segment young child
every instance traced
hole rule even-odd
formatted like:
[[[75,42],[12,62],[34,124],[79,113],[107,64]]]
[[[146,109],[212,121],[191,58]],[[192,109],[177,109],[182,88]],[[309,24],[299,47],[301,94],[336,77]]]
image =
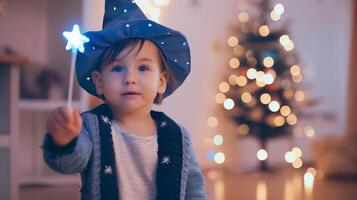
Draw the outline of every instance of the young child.
[[[186,38],[180,33],[147,19],[134,1],[106,0],[103,30],[96,32],[89,32],[85,34],[91,41],[85,44],[85,53],[78,55],[76,66],[77,78],[81,86],[90,93],[102,99],[104,104],[82,114],[65,105],[52,111],[47,122],[48,132],[45,137],[43,147],[45,161],[51,168],[62,173],[80,173],[82,181],[81,199],[105,200],[109,199],[118,200],[149,199],[174,200],[207,199],[203,177],[192,147],[190,136],[186,129],[161,112],[151,110],[153,104],[161,104],[162,100],[171,94],[183,83],[190,71],[190,51]]]

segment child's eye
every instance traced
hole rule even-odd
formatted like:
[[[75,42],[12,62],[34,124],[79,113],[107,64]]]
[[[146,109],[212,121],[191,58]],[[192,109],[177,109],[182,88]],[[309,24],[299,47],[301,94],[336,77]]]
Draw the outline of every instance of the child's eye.
[[[123,71],[124,67],[120,66],[115,66],[112,70],[112,71],[119,72]]]
[[[150,68],[146,65],[142,65],[139,67],[139,71],[148,71],[149,69]]]

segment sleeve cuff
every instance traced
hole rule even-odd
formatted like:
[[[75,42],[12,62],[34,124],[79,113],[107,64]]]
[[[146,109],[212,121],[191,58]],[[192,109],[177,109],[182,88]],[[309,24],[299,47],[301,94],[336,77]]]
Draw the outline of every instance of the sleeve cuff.
[[[48,133],[46,133],[44,142],[43,147],[43,148],[56,155],[67,155],[72,153],[73,152],[77,142],[78,137],[74,138],[71,142],[66,145],[62,146],[58,146],[53,140],[52,136]]]

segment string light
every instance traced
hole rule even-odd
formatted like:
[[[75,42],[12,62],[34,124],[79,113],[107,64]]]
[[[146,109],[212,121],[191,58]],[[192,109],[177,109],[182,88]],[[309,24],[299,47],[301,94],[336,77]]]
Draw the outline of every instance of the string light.
[[[230,87],[228,83],[226,82],[221,82],[219,85],[219,91],[223,93],[225,93],[229,91]]]
[[[284,125],[285,124],[285,120],[284,117],[280,116],[276,116],[274,119],[274,125],[278,127],[280,127]]]
[[[302,167],[303,163],[301,159],[299,158],[300,159],[296,159],[292,164],[293,167],[297,169]]]
[[[285,105],[281,107],[280,112],[282,115],[282,116],[286,116],[285,117],[289,115],[291,112],[291,111],[290,107],[289,107]]]
[[[222,93],[217,93],[215,97],[215,99],[216,103],[221,104],[223,104],[225,99],[226,99],[226,96]]]
[[[214,161],[218,164],[223,164],[225,161],[225,154],[222,152],[217,152],[214,157]]]
[[[216,135],[215,137],[214,135],[213,141],[215,145],[219,146],[223,144],[223,139],[222,135]]]
[[[218,123],[218,121],[216,117],[209,117],[207,121],[207,125],[211,128],[213,128],[217,127]]]
[[[268,154],[266,150],[262,149],[261,149],[257,151],[257,156],[258,160],[263,161],[267,159],[268,158]]]
[[[245,103],[249,103],[252,99],[252,97],[250,93],[246,92],[244,92],[241,96],[241,100]]]
[[[278,4],[274,6],[274,10],[277,14],[282,15],[283,14],[285,10],[283,5],[282,4]]]
[[[264,58],[263,61],[264,66],[268,68],[272,67],[274,65],[274,61],[272,57],[268,56]]]
[[[236,69],[237,68],[240,66],[240,62],[238,58],[231,58],[229,62],[229,64],[232,69]]]
[[[296,160],[296,158],[293,152],[289,151],[285,153],[285,158],[286,162],[291,163]]]
[[[237,81],[238,76],[234,74],[233,74],[229,76],[228,81],[230,85],[234,85],[238,82]]]
[[[237,37],[235,36],[230,36],[228,40],[228,45],[231,47],[236,47],[239,43],[239,41]]]
[[[273,21],[277,21],[281,19],[281,15],[279,14],[274,10],[272,12],[271,10],[270,16]]]
[[[315,135],[315,130],[311,127],[307,126],[309,127],[306,127],[304,131],[306,136],[309,138],[314,138],[316,134]]]
[[[248,134],[250,130],[248,125],[244,124],[240,125],[239,124],[238,131],[241,135],[247,135]]]
[[[263,104],[269,104],[271,101],[271,96],[269,94],[265,93],[260,96],[260,100],[262,103]]]
[[[297,92],[296,90],[295,96],[295,100],[299,102],[302,102],[304,100],[305,96],[304,92],[300,90],[298,90]]]
[[[295,125],[297,122],[297,118],[295,114],[290,114],[287,118],[287,123],[290,125]]]
[[[250,68],[249,70],[248,68],[247,75],[248,79],[254,80],[256,78],[257,74],[257,73],[256,69],[252,68]]]
[[[247,83],[247,78],[244,76],[239,76],[237,79],[237,85],[242,87],[246,85]]]
[[[229,110],[233,109],[234,105],[234,101],[231,99],[229,98],[225,100],[223,105],[225,109]]]
[[[269,109],[273,112],[277,112],[280,108],[280,104],[276,101],[271,101],[269,104]]]
[[[267,25],[263,25],[259,27],[259,34],[263,37],[265,37],[269,35],[270,31]]]
[[[249,21],[249,16],[247,12],[241,12],[238,17],[239,21],[243,23],[245,23]]]

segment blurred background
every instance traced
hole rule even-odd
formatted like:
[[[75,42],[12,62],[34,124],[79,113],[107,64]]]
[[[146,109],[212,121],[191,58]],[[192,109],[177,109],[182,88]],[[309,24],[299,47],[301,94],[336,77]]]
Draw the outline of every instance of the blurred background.
[[[138,4],[149,18],[176,29],[186,35],[191,48],[192,58],[192,70],[185,83],[159,107],[153,108],[163,111],[186,127],[192,135],[194,148],[205,176],[208,200],[280,199],[285,200],[333,200],[342,199],[351,200],[357,198],[357,41],[357,3],[352,0],[221,0],[136,0]],[[66,42],[61,32],[71,30],[74,24],[79,24],[81,31],[100,30],[104,11],[104,0],[0,0],[0,200],[80,199],[80,179],[78,175],[61,175],[49,169],[43,161],[41,147],[45,129],[45,121],[51,110],[66,103],[71,54],[65,48]],[[74,106],[84,111],[97,105],[101,102],[82,90],[75,81],[74,96]]]

